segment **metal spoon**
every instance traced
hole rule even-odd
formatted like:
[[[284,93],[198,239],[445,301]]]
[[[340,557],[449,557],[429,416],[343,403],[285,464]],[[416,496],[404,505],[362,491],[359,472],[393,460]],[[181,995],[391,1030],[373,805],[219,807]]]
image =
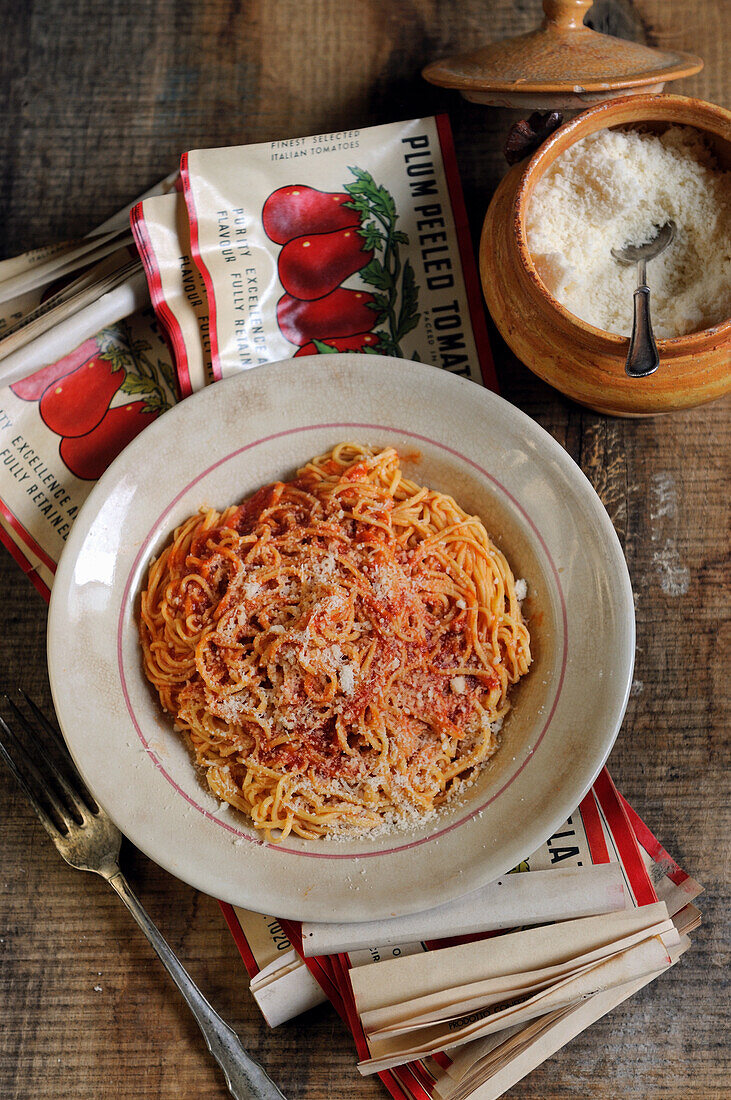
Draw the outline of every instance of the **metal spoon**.
[[[634,320],[630,346],[625,366],[626,375],[635,378],[644,377],[653,373],[659,367],[659,356],[651,325],[650,312],[650,290],[646,283],[646,266],[648,261],[655,258],[662,253],[675,237],[676,223],[669,219],[658,231],[654,239],[640,246],[628,245],[621,249],[611,249],[611,254],[620,263],[627,266],[638,263],[638,285],[634,293]]]

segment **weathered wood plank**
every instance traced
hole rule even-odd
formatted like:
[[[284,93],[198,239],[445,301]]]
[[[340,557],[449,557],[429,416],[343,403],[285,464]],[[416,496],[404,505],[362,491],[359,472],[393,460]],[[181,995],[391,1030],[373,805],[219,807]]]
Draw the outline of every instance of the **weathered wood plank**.
[[[423,83],[417,74],[427,60],[493,37],[526,31],[537,23],[539,3],[472,0],[462,3],[313,0],[212,0],[198,6],[173,0],[55,0],[17,5],[1,0],[0,66],[6,95],[0,166],[0,212],[3,255],[87,230],[175,166],[181,149],[348,128],[446,109],[450,112],[474,236],[502,168],[502,140],[517,113],[482,109]],[[703,928],[682,964],[519,1084],[511,1095],[546,1100],[565,1096],[720,1100],[729,1086],[719,985],[728,949],[721,932],[725,890],[720,852],[729,827],[723,777],[729,687],[720,643],[728,607],[724,587],[727,548],[728,404],[649,421],[611,421],[576,407],[536,379],[494,338],[503,393],[561,441],[596,486],[623,541],[636,594],[638,647],[635,687],[610,767],[618,784],[675,856],[706,884]],[[9,1100],[225,1097],[226,1091],[189,1015],[126,913],[101,881],[64,866],[4,771],[0,771],[3,843],[0,847],[0,1002],[0,1095]],[[358,1076],[351,1041],[332,1011],[322,1008],[271,1032],[246,992],[246,974],[215,903],[178,883],[135,851],[124,859],[131,881],[194,977],[291,1098],[359,1100],[385,1095],[379,1082]],[[593,13],[622,34],[705,56],[706,69],[677,90],[729,105],[729,10],[714,0],[607,0]],[[50,705],[45,673],[45,607],[6,553],[0,550],[0,664],[6,684],[18,683]]]

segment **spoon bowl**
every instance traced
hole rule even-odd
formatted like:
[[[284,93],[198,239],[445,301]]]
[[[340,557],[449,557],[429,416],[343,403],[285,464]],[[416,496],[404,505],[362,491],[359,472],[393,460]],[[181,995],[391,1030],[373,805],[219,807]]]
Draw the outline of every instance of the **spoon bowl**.
[[[656,236],[649,241],[639,245],[627,245],[620,249],[611,248],[611,254],[617,261],[626,266],[642,262],[646,262],[659,256],[672,242],[676,234],[676,223],[672,220],[668,220],[659,229]]]

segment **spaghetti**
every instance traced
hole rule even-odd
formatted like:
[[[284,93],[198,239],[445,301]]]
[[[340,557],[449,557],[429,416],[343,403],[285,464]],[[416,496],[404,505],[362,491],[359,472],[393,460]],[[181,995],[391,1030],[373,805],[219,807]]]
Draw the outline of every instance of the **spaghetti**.
[[[150,570],[141,602],[141,637],[146,675],[190,742],[212,793],[247,814],[269,839],[362,833],[384,825],[419,822],[470,782],[498,746],[498,729],[509,708],[508,689],[529,669],[530,647],[511,569],[477,517],[467,515],[451,498],[405,479],[396,451],[343,443],[301,468],[293,481],[268,484],[239,506],[199,512],[183,522]]]

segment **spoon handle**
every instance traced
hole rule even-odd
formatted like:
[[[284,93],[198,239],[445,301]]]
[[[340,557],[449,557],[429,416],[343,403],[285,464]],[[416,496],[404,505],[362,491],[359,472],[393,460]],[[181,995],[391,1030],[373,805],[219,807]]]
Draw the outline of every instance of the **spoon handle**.
[[[640,284],[634,292],[634,316],[633,329],[625,369],[627,376],[640,379],[657,371],[660,360],[652,329],[650,314],[650,289],[645,283],[645,263],[640,262]]]

